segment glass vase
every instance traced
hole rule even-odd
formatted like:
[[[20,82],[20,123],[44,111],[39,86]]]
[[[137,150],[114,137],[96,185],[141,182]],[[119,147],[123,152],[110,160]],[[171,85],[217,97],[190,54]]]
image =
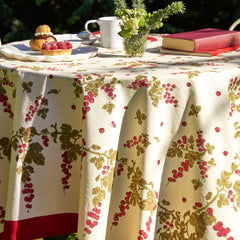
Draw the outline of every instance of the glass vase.
[[[131,36],[133,37],[128,38],[124,38],[123,43],[125,52],[127,57],[142,57],[144,54],[146,47],[147,41],[147,37],[148,33],[146,32],[141,32],[141,30],[138,34],[134,35]]]

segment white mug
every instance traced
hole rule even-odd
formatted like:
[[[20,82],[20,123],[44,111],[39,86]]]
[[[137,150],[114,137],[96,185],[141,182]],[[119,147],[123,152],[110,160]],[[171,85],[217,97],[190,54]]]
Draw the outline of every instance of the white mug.
[[[96,20],[90,20],[85,23],[85,30],[91,35],[98,38],[101,46],[105,48],[118,48],[123,49],[123,38],[117,33],[122,30],[121,29],[119,24],[120,20],[119,20],[114,16],[109,16],[105,17],[100,17],[100,18]],[[96,23],[99,25],[100,33],[100,38],[99,38],[89,31],[91,30],[88,29],[88,25],[92,23]]]

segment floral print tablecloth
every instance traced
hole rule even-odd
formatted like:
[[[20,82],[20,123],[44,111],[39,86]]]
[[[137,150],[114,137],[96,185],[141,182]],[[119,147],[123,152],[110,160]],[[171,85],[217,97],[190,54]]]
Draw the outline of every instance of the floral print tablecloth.
[[[240,128],[240,52],[236,51],[210,58],[160,54],[159,49],[161,42],[160,36],[153,36],[157,39],[149,38],[148,48],[143,58],[125,58],[123,51],[100,48],[96,57],[80,61],[51,63],[43,62],[26,62],[0,57],[0,240],[24,240],[77,232],[79,240],[126,240],[213,239],[240,240],[239,224],[240,218],[240,157],[239,150]]]

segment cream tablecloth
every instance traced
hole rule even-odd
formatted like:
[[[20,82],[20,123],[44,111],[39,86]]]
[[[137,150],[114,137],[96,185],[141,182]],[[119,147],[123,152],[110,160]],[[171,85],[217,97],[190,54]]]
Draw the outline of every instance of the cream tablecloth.
[[[159,53],[160,37],[158,41],[149,42],[147,51],[143,58],[125,58],[124,52],[100,48],[96,57],[80,61],[51,63],[45,62],[26,62],[0,57],[0,240],[27,240],[73,232],[77,232],[80,240],[124,240],[215,239],[240,240],[240,157],[239,150],[240,126],[240,52],[236,51],[211,58],[174,55],[164,55]]]

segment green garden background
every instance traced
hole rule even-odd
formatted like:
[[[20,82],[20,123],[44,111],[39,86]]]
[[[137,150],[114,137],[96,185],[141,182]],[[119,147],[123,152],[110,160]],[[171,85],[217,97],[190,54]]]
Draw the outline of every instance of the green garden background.
[[[106,16],[113,15],[114,11],[114,5],[113,0],[0,0],[0,36],[2,43],[6,43],[14,41],[30,39],[33,35],[37,26],[44,23],[49,25],[55,34],[64,33],[77,33],[83,30],[84,24],[88,19],[95,19],[101,16]],[[239,0],[209,0],[183,0],[186,6],[186,10],[185,14],[171,17],[168,20],[158,32],[165,33],[172,33],[198,29],[208,27],[228,29],[233,22],[240,17],[240,4]],[[166,0],[145,0],[148,11],[152,11],[165,7],[173,1]],[[93,25],[91,30],[97,30],[97,26]]]

